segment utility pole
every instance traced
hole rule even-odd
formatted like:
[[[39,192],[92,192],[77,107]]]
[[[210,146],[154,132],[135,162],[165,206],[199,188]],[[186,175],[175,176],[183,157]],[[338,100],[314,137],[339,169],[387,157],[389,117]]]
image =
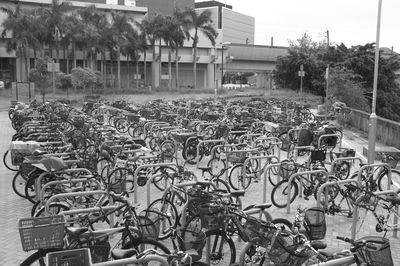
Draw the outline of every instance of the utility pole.
[[[326,80],[325,103],[325,121],[329,120],[328,119],[328,110],[329,106],[328,101],[329,83],[329,63],[327,64],[326,73]],[[327,52],[329,52],[329,30],[326,31],[327,37]]]

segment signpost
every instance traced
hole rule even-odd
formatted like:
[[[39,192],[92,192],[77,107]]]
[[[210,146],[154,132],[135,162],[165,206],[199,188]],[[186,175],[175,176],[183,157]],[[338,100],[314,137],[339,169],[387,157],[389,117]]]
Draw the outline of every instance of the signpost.
[[[298,72],[298,76],[301,78],[300,91],[301,95],[303,92],[303,77],[305,76],[305,72],[304,69],[303,64],[301,64],[300,69]]]
[[[60,71],[60,67],[59,63],[55,63],[54,60],[52,62],[48,62],[47,65],[47,70],[48,72],[52,72],[52,79],[53,95],[53,99],[55,99],[55,72],[59,72]]]

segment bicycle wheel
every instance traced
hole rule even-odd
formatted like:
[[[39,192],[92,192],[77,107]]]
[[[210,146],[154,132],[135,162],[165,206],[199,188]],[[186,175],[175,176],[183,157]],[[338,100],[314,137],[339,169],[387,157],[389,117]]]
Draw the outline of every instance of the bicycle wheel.
[[[158,241],[153,239],[141,238],[135,238],[125,241],[126,242],[122,245],[122,249],[135,249],[138,253],[138,254],[146,250],[147,249],[154,249],[158,251],[159,252],[166,254],[170,254],[170,250],[162,243]]]
[[[119,118],[119,119],[115,121],[115,126],[116,130],[120,133],[124,133],[128,132],[129,124],[128,120],[124,118]]]
[[[287,205],[288,185],[288,180],[283,180],[277,184],[273,189],[271,193],[271,200],[274,206],[275,206],[279,208],[285,208]],[[298,194],[298,186],[296,182],[292,182],[291,187],[291,193],[290,204],[294,201]]]
[[[194,164],[196,163],[197,151],[197,143],[198,143],[197,139],[195,139],[193,140],[188,142],[186,146],[185,144],[185,149],[184,149],[186,161],[190,164]]]
[[[378,187],[380,191],[387,190],[388,188],[388,171],[387,169],[383,169],[379,172],[378,177]],[[391,190],[396,191],[399,189],[400,183],[400,171],[396,169],[390,169],[392,170],[391,177],[391,182],[392,180],[390,187]]]
[[[114,192],[119,193],[124,192],[124,191],[129,193],[134,191],[134,186],[134,173],[128,168],[117,168],[112,171],[111,171],[106,180],[108,188],[112,189]]]
[[[166,156],[167,157],[173,157],[175,154],[176,150],[175,143],[173,141],[169,140],[166,140],[161,143],[160,148],[162,155]]]
[[[241,251],[241,252],[239,256],[239,266],[256,265],[270,265],[271,263],[268,256],[268,250],[264,247],[249,242],[245,244],[245,245]]]
[[[325,200],[325,192],[327,192],[328,198],[328,202],[335,200],[339,193],[339,188],[336,186],[329,186],[329,187],[324,189],[321,195],[321,205],[324,206]],[[320,188],[325,182],[321,181],[315,188],[314,193],[314,197],[317,201],[317,195]],[[334,176],[329,176],[328,178],[328,182],[334,182],[339,180]]]
[[[217,178],[221,176],[225,173],[226,169],[226,166],[224,161],[219,159],[220,158],[213,158],[208,162],[207,167],[211,167],[210,173],[212,177],[213,178]]]
[[[228,236],[221,230],[216,229],[214,230],[210,230],[205,232],[207,240],[209,244],[209,252],[208,251],[208,245],[206,244],[203,250],[203,254],[209,253],[209,258],[211,265],[231,265],[235,263],[236,257],[236,252],[235,245],[232,239]]]
[[[333,166],[333,170],[336,177],[341,180],[344,180],[348,178],[350,174],[350,167],[351,169],[349,162],[343,161],[339,163],[337,163]]]
[[[238,190],[242,188],[242,179],[243,181],[242,168],[243,164],[236,164],[231,169],[229,175],[229,183],[231,187],[235,190]]]
[[[24,171],[20,170],[14,175],[12,183],[12,187],[15,193],[19,196],[23,198],[26,198],[25,192],[25,188],[27,180],[28,180],[28,176]]]
[[[3,158],[3,163],[7,169],[11,170],[12,171],[17,171],[19,170],[19,166],[17,165],[13,165],[11,161],[11,154],[10,150],[8,150],[4,153]]]
[[[291,230],[293,225],[292,224],[289,220],[282,218],[276,218],[278,219],[274,219],[271,221],[274,225],[278,226],[281,230],[289,230],[289,231]]]
[[[166,186],[167,187],[174,183],[174,177],[177,172],[174,168],[166,166],[163,167],[161,167],[157,168],[155,172],[154,171],[153,183],[157,189],[161,190],[159,191],[164,191]],[[165,187],[165,181],[167,184]]]
[[[144,135],[144,127],[140,125],[136,126],[132,133],[133,135],[133,137],[138,138],[142,138],[143,140],[145,136]]]
[[[41,249],[32,254],[21,263],[20,266],[37,266],[35,265],[45,266],[46,264],[46,257],[47,253],[62,251],[64,249],[56,248],[52,248],[48,249]]]
[[[210,180],[212,181],[211,182],[215,184],[216,188],[221,191],[226,191],[226,193],[230,193],[231,191],[231,189],[227,182],[219,178],[214,178]]]
[[[155,210],[166,215],[162,216],[157,213],[156,224],[159,230],[159,234],[157,239],[163,240],[169,237],[171,232],[170,229],[175,229],[178,224],[178,212],[176,208],[172,202],[166,199],[161,198],[154,201],[148,206],[147,210]]]

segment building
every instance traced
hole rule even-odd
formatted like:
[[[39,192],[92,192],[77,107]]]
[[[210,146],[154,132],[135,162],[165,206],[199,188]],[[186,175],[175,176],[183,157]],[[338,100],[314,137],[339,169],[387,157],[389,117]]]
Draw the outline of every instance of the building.
[[[212,46],[211,42],[204,36],[199,35],[200,39],[198,45],[196,61],[197,61],[197,87],[216,88],[221,87],[221,73],[222,63],[227,66],[228,61],[233,62],[229,65],[236,67],[231,71],[240,71],[241,66],[252,65],[253,55],[247,60],[245,55],[236,55],[231,53],[239,49],[224,49],[224,60],[222,56],[222,42],[229,42],[246,46],[237,53],[252,49],[254,41],[254,18],[234,11],[232,7],[215,1],[211,1],[196,3],[192,0],[75,0],[70,2],[74,8],[81,8],[93,4],[100,10],[108,14],[113,10],[122,11],[136,21],[141,21],[145,16],[160,13],[165,15],[172,14],[175,8],[195,7],[200,12],[205,9],[210,9],[213,15],[213,22],[219,34],[216,40],[216,45]],[[146,59],[142,53],[138,61],[139,76],[136,72],[136,63],[128,62],[125,57],[121,56],[121,82],[123,88],[136,87],[135,79],[139,79],[141,86],[167,87],[168,81],[168,55],[169,49],[161,42],[161,50],[157,45],[154,56],[150,48],[146,53]],[[7,53],[6,46],[6,40],[0,40],[0,79],[6,79],[12,81],[26,81],[26,76],[24,70],[25,61],[13,51]],[[182,87],[190,87],[193,83],[193,52],[191,41],[187,41],[183,48],[179,48],[179,54],[172,53],[172,62],[177,59],[179,67],[178,75],[172,70],[172,84],[178,84]],[[108,53],[104,63],[100,55],[95,58],[97,69],[105,73],[108,85],[115,85],[117,74],[116,62],[112,62]],[[18,3],[24,8],[35,8],[41,6],[51,6],[51,0],[20,0]],[[71,48],[60,55],[60,70],[67,73],[67,65],[71,66]],[[253,61],[260,67],[256,71],[260,73],[259,77],[263,77],[261,72],[270,71],[271,66],[263,66],[259,61]],[[78,50],[76,54],[78,66],[84,66],[84,52]],[[0,5],[6,7],[16,6],[17,1],[11,0],[0,0]],[[28,69],[32,67],[34,62],[33,51],[29,51]],[[0,12],[0,23],[7,17],[5,13]],[[51,54],[48,46],[45,54]],[[257,53],[261,52],[258,46]],[[271,64],[270,59],[267,63]],[[148,78],[144,81],[145,76]],[[144,73],[146,68],[146,75]]]

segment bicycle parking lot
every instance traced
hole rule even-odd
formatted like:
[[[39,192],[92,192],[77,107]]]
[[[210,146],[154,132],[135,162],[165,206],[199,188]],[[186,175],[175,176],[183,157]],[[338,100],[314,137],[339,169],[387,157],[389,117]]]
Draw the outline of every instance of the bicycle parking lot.
[[[0,255],[2,265],[14,265],[19,263],[27,257],[28,253],[22,251],[17,226],[18,219],[28,217],[32,204],[25,200],[20,198],[12,191],[11,182],[14,174],[3,167],[0,171],[4,177],[1,182],[1,189],[2,199],[0,205],[5,211],[5,215],[2,220],[4,225],[5,231],[0,237],[3,248]],[[335,247],[344,248],[349,246],[346,243],[336,240],[336,236],[349,236],[352,230],[351,225],[353,220],[343,216],[326,216],[327,226],[326,240],[328,247]],[[271,201],[272,186],[266,176],[259,175],[259,178],[250,183],[246,191],[243,200],[243,206],[247,206],[251,204],[264,202],[264,191],[266,196],[267,202]],[[296,206],[299,204],[304,207],[312,207],[316,205],[315,199],[311,195],[309,201],[299,196],[291,205],[291,210],[289,214],[286,208],[280,208],[272,207],[267,210],[274,218],[285,218],[291,221],[294,219]],[[154,199],[161,196],[161,192],[154,187],[150,187],[150,192],[147,191],[147,187],[145,186],[136,190],[134,195],[129,198],[136,203],[139,203],[138,209],[143,209],[147,207],[147,203]],[[0,113],[0,123],[3,127],[0,146],[2,151],[7,150],[10,144],[10,140],[14,131],[11,126],[5,110]],[[354,230],[358,237],[369,235],[373,235],[382,236],[382,233],[376,233],[376,219],[369,213],[361,227]],[[186,153],[187,159],[193,160],[194,164],[188,166],[189,170],[193,170],[196,176],[202,177],[206,166],[206,156],[201,160],[193,155],[193,148]],[[396,238],[392,237],[392,233],[388,232],[387,236],[390,240],[394,265],[400,262],[400,257],[396,252],[400,247],[400,241]],[[258,154],[258,158],[254,160],[261,164],[265,162],[267,156],[264,158]],[[244,243],[239,243],[236,247],[237,257]],[[287,152],[282,152],[279,159],[281,160],[287,157]],[[191,146],[197,148],[198,155],[201,147],[197,143]],[[345,137],[347,145],[353,143]],[[266,182],[266,191],[263,190],[264,182]],[[226,180],[222,176],[222,180],[229,182],[229,176]],[[162,146],[160,142],[156,146]],[[238,243],[237,238],[234,244]],[[243,186],[243,182],[238,184]],[[354,147],[359,151],[358,147]]]

